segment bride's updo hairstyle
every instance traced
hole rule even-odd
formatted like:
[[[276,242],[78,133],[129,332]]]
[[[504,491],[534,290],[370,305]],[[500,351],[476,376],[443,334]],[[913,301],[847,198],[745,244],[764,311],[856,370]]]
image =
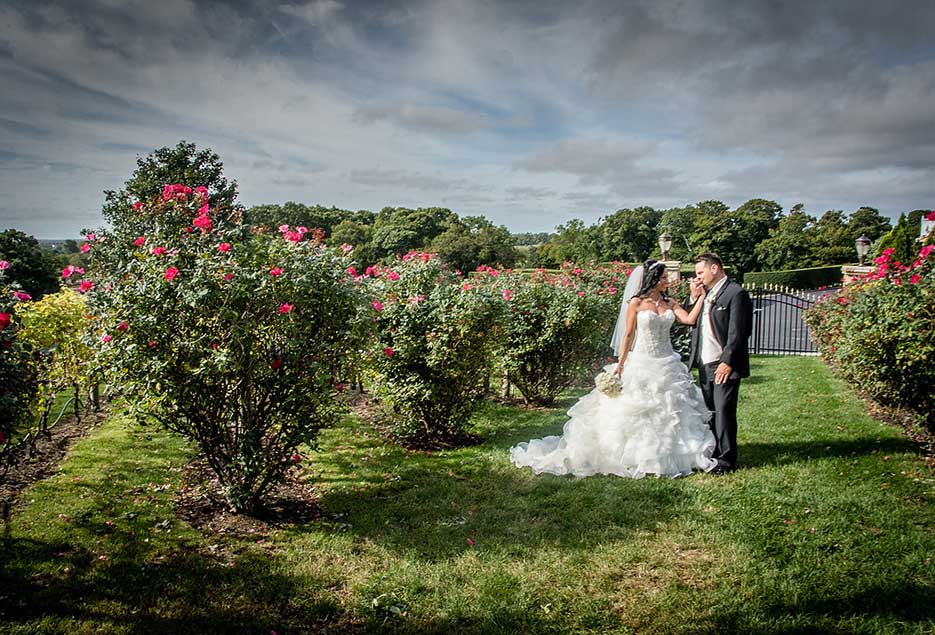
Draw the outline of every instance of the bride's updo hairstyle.
[[[666,273],[666,268],[665,263],[652,259],[648,259],[643,264],[644,269],[643,274],[642,283],[637,294],[640,297],[644,297],[658,284],[660,280]],[[667,294],[663,291],[662,297],[667,299]]]

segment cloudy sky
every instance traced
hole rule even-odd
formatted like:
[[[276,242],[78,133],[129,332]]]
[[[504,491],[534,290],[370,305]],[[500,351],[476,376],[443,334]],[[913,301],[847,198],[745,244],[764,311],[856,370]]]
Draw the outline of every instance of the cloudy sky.
[[[587,0],[368,2],[329,0],[278,2],[167,0],[2,0],[0,12],[0,230],[11,226],[44,238],[75,236],[80,228],[100,226],[103,189],[119,189],[132,172],[137,156],[184,139],[220,153],[228,177],[239,181],[242,204],[298,202],[377,210],[384,206],[446,206],[461,214],[482,214],[514,231],[548,231],[574,217],[590,223],[619,208],[646,205],[662,208],[716,198],[733,206],[753,197],[773,198],[787,209],[802,201],[810,213],[872,205],[887,214],[935,206],[935,1],[875,1]]]

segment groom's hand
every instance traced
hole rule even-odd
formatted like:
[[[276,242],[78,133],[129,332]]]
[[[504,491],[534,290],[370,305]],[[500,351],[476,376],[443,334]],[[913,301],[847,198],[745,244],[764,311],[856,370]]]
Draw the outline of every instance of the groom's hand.
[[[727,382],[732,372],[732,367],[727,364],[722,362],[718,366],[715,372],[715,384],[722,384]]]

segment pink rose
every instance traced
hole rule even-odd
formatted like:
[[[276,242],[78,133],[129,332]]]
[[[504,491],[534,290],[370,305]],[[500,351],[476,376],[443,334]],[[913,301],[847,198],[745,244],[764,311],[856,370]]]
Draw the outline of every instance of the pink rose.
[[[204,232],[210,231],[212,227],[212,223],[211,219],[207,216],[199,216],[193,221],[193,225],[198,227]]]
[[[358,275],[356,270],[355,267],[351,266],[347,268],[348,275],[349,274],[355,277]]]
[[[919,274],[915,274],[911,276],[910,281],[911,284],[916,285],[921,280],[921,276]]]
[[[293,462],[301,462],[302,458],[298,453],[294,453],[291,458]]]
[[[512,297],[512,291],[508,289],[504,289],[502,293],[503,298],[507,301],[510,301]]]
[[[94,287],[94,283],[89,280],[83,280],[79,282],[78,291],[81,293],[85,293]]]
[[[217,247],[218,251],[223,253],[227,253],[231,251],[231,246],[229,243],[223,242],[225,243],[220,243]]]
[[[137,211],[141,210],[143,206],[144,205],[140,202],[137,202],[133,203],[133,209]]]
[[[179,274],[179,270],[173,266],[171,266],[166,269],[164,276],[166,281],[170,281],[174,279]]]
[[[127,321],[123,321],[116,327],[118,331],[126,331],[128,328],[128,323]]]
[[[400,277],[398,273],[394,271],[390,271],[387,275],[388,279],[391,280],[396,281],[394,280],[399,280],[399,276]]]
[[[96,238],[96,234],[94,233],[89,233],[85,235],[85,237],[88,241],[93,242]]]
[[[102,337],[102,341],[103,343],[107,343],[111,341],[112,340],[112,336],[108,334]]]
[[[462,290],[466,291],[471,289],[471,285],[467,283],[463,283],[462,288]]]
[[[935,210],[933,210],[933,211],[926,215],[926,219],[929,220],[935,221]]]
[[[134,240],[134,244],[139,247],[141,247],[145,244],[146,240],[146,238],[142,236],[140,236]]]
[[[5,270],[9,268],[9,262],[5,260],[0,260],[0,270]]]
[[[344,254],[348,253],[353,250],[353,246],[349,244],[345,243],[343,243],[340,247],[340,248]]]
[[[158,343],[154,340],[148,342],[148,347],[152,349],[156,348],[157,344]]]
[[[12,318],[12,314],[4,312],[0,312],[0,331],[1,331],[11,324]]]
[[[381,312],[383,308],[383,304],[379,301],[378,300],[374,300],[371,304],[372,308],[374,308],[377,312]]]
[[[72,265],[69,265],[63,269],[62,273],[62,277],[67,279],[68,278],[75,273],[85,274],[85,272],[83,268]]]
[[[281,268],[277,267],[272,267],[269,271],[269,275],[275,277],[281,276],[284,272],[285,271]]]
[[[199,208],[198,212],[198,216],[206,216],[209,214],[210,210],[209,206],[206,202]]]
[[[395,353],[395,351],[390,347],[385,347],[384,352],[387,357],[392,358]]]
[[[13,295],[17,300],[22,301],[28,301],[32,299],[30,295],[27,293],[19,291],[13,291]]]
[[[91,243],[87,242],[80,246],[80,251],[83,253],[87,253],[91,248]]]
[[[279,313],[282,314],[286,314],[290,313],[293,309],[294,305],[286,303],[284,303],[280,305],[279,309]]]
[[[228,273],[223,276],[225,280],[225,281],[229,281],[233,279],[234,275],[233,273]]]

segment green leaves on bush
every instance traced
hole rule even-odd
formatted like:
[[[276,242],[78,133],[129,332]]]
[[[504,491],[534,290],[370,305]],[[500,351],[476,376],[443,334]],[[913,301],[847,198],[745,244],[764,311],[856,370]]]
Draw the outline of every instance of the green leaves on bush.
[[[8,459],[13,437],[22,427],[31,423],[33,419],[33,410],[38,389],[36,368],[31,346],[17,337],[21,327],[20,320],[14,309],[24,296],[20,288],[9,286],[5,283],[5,271],[10,264],[6,261],[0,261],[0,458]]]
[[[90,325],[87,306],[82,296],[67,288],[57,293],[46,295],[41,300],[19,304],[16,310],[23,320],[19,338],[30,345],[38,354],[37,361],[40,383],[38,394],[38,427],[44,429],[48,421],[51,408],[58,394],[65,390],[72,390],[75,414],[79,412],[82,396],[91,386],[92,380],[89,375],[89,366],[93,353],[84,340],[85,333]]]
[[[909,267],[895,264],[892,250],[885,251],[875,261],[879,268],[868,277],[850,285],[835,295],[826,297],[806,313],[805,319],[815,335],[823,356],[849,381],[865,391],[882,404],[914,410],[931,430],[935,424],[932,414],[935,409],[935,366],[931,363],[935,356],[935,258],[931,255],[935,246],[926,246]]]
[[[557,275],[539,271],[530,275],[508,274],[499,276],[495,285],[507,302],[507,313],[503,325],[503,337],[498,348],[499,362],[505,369],[510,380],[522,393],[527,403],[546,405],[552,403],[559,393],[584,375],[593,374],[603,358],[610,353],[609,342],[613,324],[619,308],[620,294],[626,281],[625,265],[615,264],[587,270],[566,265]]]
[[[444,267],[436,256],[425,253],[409,253],[392,268],[369,267],[365,274],[373,334],[368,348],[369,366],[374,375],[378,394],[394,415],[388,420],[391,435],[405,445],[416,447],[443,447],[465,442],[468,419],[482,396],[491,358],[491,352],[500,331],[503,303],[492,290],[465,280]]]
[[[335,387],[349,365],[347,351],[357,347],[358,290],[345,273],[349,262],[345,253],[302,238],[307,229],[283,227],[278,234],[256,230],[242,223],[237,209],[210,207],[207,189],[168,184],[160,197],[132,203],[132,213],[114,214],[114,230],[97,234],[91,246],[91,269],[82,285],[93,285],[88,295],[96,321],[99,366],[141,420],[153,419],[197,443],[224,488],[234,509],[256,511],[269,488],[284,476],[301,444],[313,442],[318,430],[333,423],[341,413]],[[148,233],[133,237],[139,227],[148,228]]]

